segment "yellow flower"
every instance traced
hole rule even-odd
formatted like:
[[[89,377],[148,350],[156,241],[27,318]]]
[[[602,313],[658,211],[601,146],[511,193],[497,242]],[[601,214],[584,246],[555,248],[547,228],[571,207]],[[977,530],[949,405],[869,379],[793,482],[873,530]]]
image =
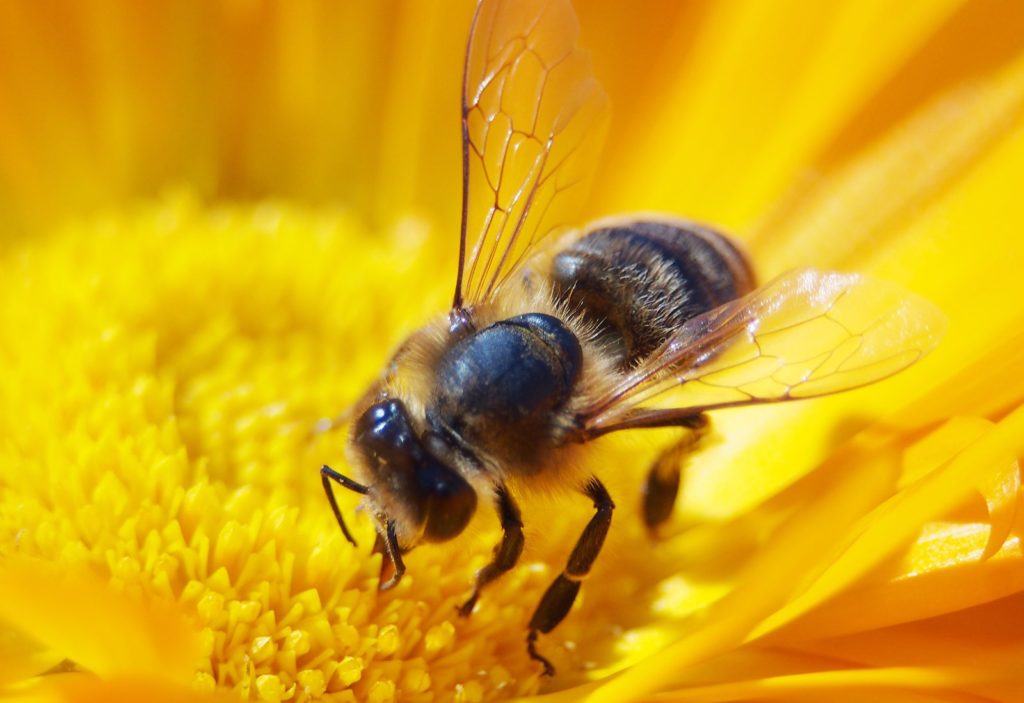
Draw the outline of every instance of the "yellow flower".
[[[333,416],[361,394],[397,341],[450,300],[460,188],[457,105],[467,3],[214,2],[0,5],[0,614],[0,693],[53,700],[203,700],[216,693],[256,700],[485,700],[547,693],[564,700],[1018,700],[1024,683],[1024,560],[1019,459],[1024,451],[1024,284],[1024,197],[1024,6],[1016,2],[937,0],[895,10],[882,0],[833,2],[579,3],[584,36],[616,114],[588,216],[657,209],[719,224],[744,240],[764,279],[798,265],[861,271],[899,283],[939,304],[951,323],[939,350],[905,373],[868,389],[805,403],[716,414],[712,441],[690,458],[671,536],[652,544],[636,516],[640,480],[661,434],[610,441],[598,468],[619,504],[611,537],[573,612],[542,644],[560,674],[546,681],[524,649],[525,622],[588,517],[588,504],[568,496],[526,500],[527,550],[523,564],[486,591],[471,619],[454,613],[496,541],[496,521],[483,514],[459,542],[415,550],[399,588],[380,594],[368,520],[355,519],[359,549],[344,541],[322,495],[317,468],[343,464],[344,432],[310,435],[316,419]]]

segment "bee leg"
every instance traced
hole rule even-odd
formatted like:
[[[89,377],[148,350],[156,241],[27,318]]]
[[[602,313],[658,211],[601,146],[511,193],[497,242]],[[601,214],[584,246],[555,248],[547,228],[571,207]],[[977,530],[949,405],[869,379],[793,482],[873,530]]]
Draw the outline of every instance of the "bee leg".
[[[595,477],[586,484],[584,491],[593,501],[596,512],[584,529],[569,557],[566,568],[546,590],[530,621],[527,639],[527,649],[530,657],[544,665],[544,675],[552,676],[555,672],[553,665],[537,652],[535,644],[539,633],[549,633],[564,619],[576,598],[583,578],[588,574],[602,547],[611,523],[612,514],[615,506],[604,485]]]
[[[457,609],[460,615],[467,616],[471,613],[483,588],[488,584],[512,568],[517,562],[524,547],[523,525],[519,508],[505,486],[501,483],[496,492],[496,507],[498,511],[503,531],[502,540],[495,548],[492,560],[477,573],[475,586],[471,597]]]
[[[659,454],[649,471],[643,490],[643,519],[648,530],[653,533],[670,517],[676,502],[680,482],[681,464],[683,456],[691,451],[698,441],[707,431],[709,425],[707,416],[700,414],[681,419],[674,424],[684,427],[688,430],[678,441],[671,444]]]

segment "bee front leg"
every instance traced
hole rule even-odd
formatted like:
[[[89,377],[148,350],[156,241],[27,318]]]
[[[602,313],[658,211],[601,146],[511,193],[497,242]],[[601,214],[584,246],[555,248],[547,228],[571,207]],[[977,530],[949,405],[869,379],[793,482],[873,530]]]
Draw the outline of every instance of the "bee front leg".
[[[602,547],[611,523],[612,514],[615,506],[605,487],[598,479],[592,478],[585,486],[584,493],[593,500],[596,512],[585,528],[569,557],[566,568],[546,590],[530,621],[527,642],[529,656],[543,665],[545,675],[552,676],[555,672],[553,665],[537,652],[535,644],[539,633],[548,633],[564,619],[576,598],[583,578],[588,574]]]
[[[470,598],[457,609],[460,615],[467,616],[471,613],[483,588],[488,584],[512,568],[517,563],[524,546],[523,525],[519,509],[504,484],[500,484],[495,495],[497,508],[503,531],[502,541],[496,546],[492,560],[477,573],[474,590]]]
[[[675,505],[680,484],[681,464],[683,456],[692,450],[701,437],[707,433],[709,423],[706,415],[700,414],[678,420],[675,424],[689,429],[684,436],[664,449],[653,463],[646,480],[643,492],[643,517],[645,525],[652,534],[670,517]]]

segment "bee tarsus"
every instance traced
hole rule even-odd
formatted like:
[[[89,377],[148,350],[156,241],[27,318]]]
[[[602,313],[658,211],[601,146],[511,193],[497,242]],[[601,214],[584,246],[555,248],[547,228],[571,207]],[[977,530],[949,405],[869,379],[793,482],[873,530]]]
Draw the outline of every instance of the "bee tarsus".
[[[583,491],[594,503],[595,513],[584,529],[569,557],[565,568],[546,590],[529,622],[528,649],[530,657],[544,664],[546,675],[554,675],[554,666],[536,651],[536,640],[539,633],[547,633],[554,629],[567,615],[578,594],[582,581],[589,573],[603,545],[610,527],[615,505],[603,484],[596,478],[590,478]]]
[[[501,483],[495,492],[496,504],[502,529],[502,539],[495,548],[492,560],[477,572],[475,585],[472,595],[457,609],[460,615],[465,617],[471,614],[483,588],[497,578],[514,567],[518,561],[524,546],[523,525],[519,508],[505,486]]]
[[[536,641],[538,637],[538,630],[530,629],[526,638],[528,655],[535,661],[539,662],[543,667],[543,676],[552,677],[556,674],[556,670],[552,663],[538,652],[536,648]]]

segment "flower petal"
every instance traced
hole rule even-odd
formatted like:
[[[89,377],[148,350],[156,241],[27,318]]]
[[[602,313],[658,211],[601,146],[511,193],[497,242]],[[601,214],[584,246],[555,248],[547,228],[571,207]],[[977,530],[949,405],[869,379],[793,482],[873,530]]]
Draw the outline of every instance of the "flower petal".
[[[919,425],[956,413],[980,412],[998,397],[1005,406],[1020,401],[1019,387],[1003,382],[995,370],[1009,368],[1021,357],[1021,346],[1008,340],[1020,338],[1024,318],[1018,308],[1005,302],[1024,296],[1019,270],[1024,254],[1016,223],[1024,219],[1024,204],[1013,185],[1024,161],[1024,131],[1007,131],[1024,119],[1024,58],[917,118],[930,126],[922,130],[907,126],[849,168],[850,193],[839,183],[831,190],[822,190],[816,203],[801,210],[806,218],[799,234],[759,248],[770,270],[809,260],[833,266],[850,266],[902,284],[937,304],[949,318],[949,332],[936,351],[910,370],[871,388],[799,406],[776,409],[769,415],[755,409],[722,413],[716,425],[731,441],[703,452],[701,465],[690,473],[685,494],[689,509],[702,514],[730,515],[756,503],[823,461],[836,442],[853,435],[873,417],[893,414],[909,404],[921,411],[906,421]],[[953,395],[930,394],[930,389],[971,364],[975,377],[956,376],[964,386]],[[890,200],[900,216],[879,214]],[[856,254],[840,252],[852,241],[861,242]],[[928,405],[914,401],[931,396],[942,402]],[[946,400],[955,397],[961,402],[954,410]]]
[[[1004,471],[1007,465],[1016,463],[1016,457],[1024,454],[1024,405],[954,457],[946,466],[897,494],[864,520],[849,543],[843,545],[841,553],[808,588],[761,624],[753,636],[758,637],[779,627],[846,589],[914,538],[922,525],[952,510],[968,498],[975,486]],[[957,608],[974,605],[963,591],[949,595]],[[1008,592],[982,587],[975,597],[998,598]],[[1012,591],[1024,584],[1024,580],[1010,577],[1004,587]],[[973,553],[973,561],[980,561],[984,550],[967,549],[965,556]],[[900,617],[899,611],[886,608],[891,617]],[[1019,545],[1015,544],[1008,550],[1011,555],[1019,551]],[[842,623],[834,617],[829,621],[841,629]],[[1019,561],[1013,556],[1008,556],[1011,562]]]
[[[849,114],[890,78],[891,73],[963,4],[957,0],[923,3],[895,18],[882,0],[817,4],[793,3],[781,8],[778,2],[758,1],[739,4],[711,3],[695,40],[687,40],[688,29],[682,22],[676,27],[681,37],[668,43],[676,49],[658,83],[669,91],[649,104],[643,129],[628,129],[629,156],[608,171],[629,176],[606,183],[598,200],[610,211],[664,209],[738,230],[763,213],[836,131]],[[865,36],[871,36],[871,51],[862,50]],[[779,37],[800,37],[801,41],[779,41]],[[669,73],[680,65],[684,66],[682,75]]]
[[[679,668],[694,662],[704,661],[740,644],[749,635],[756,637],[777,628],[839,592],[914,537],[921,524],[957,506],[971,491],[976,476],[998,467],[1009,458],[1024,454],[1024,405],[952,460],[948,467],[893,498],[868,519],[852,540],[844,536],[844,526],[872,498],[867,486],[854,485],[857,475],[845,475],[840,490],[833,489],[821,494],[773,535],[771,543],[758,554],[739,581],[735,590],[712,607],[700,628],[687,627],[687,636],[603,685],[595,700],[617,700],[626,695],[636,696],[662,688]],[[794,598],[790,597],[809,576],[812,582]],[[833,562],[822,555],[830,550],[839,550]],[[844,457],[863,469],[863,461]],[[822,559],[830,566],[821,572]]]
[[[168,680],[190,682],[199,650],[196,632],[178,615],[156,602],[144,602],[115,593],[92,573],[80,567],[60,568],[52,563],[16,556],[8,556],[0,560],[0,619],[79,665],[101,676],[124,673],[158,676]]]
[[[72,676],[48,677],[37,680],[20,695],[13,698],[18,701],[34,701],[40,703],[134,703],[141,701],[152,703],[223,703],[237,699],[227,695],[198,690],[195,686],[170,682],[164,678],[135,675],[117,676],[107,679],[100,679],[90,676]]]

